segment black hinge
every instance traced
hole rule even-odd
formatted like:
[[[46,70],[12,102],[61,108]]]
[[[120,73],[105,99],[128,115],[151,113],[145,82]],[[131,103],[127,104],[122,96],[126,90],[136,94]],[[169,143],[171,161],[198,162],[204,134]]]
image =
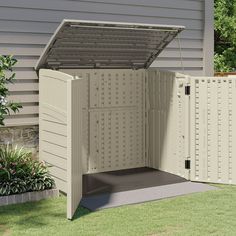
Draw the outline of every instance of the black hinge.
[[[190,86],[188,85],[189,86],[185,86],[185,95],[190,95]]]
[[[191,161],[189,160],[185,160],[185,169],[191,169]]]

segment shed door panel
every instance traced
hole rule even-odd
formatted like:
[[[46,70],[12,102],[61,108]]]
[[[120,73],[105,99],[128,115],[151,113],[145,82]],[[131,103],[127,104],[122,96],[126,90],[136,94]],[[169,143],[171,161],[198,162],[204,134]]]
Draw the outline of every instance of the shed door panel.
[[[139,167],[145,166],[145,101],[144,97],[145,91],[145,70],[140,70],[136,71],[130,70],[103,70],[90,75],[89,96],[89,118],[90,122],[89,127],[89,155],[88,172],[91,173]]]
[[[40,90],[39,99],[39,144],[39,156],[40,160],[44,160],[48,164],[53,166],[49,169],[50,173],[55,180],[56,186],[60,191],[67,193],[68,186],[67,173],[67,163],[68,159],[67,150],[68,152],[67,143],[67,130],[68,126],[67,107],[67,82],[73,79],[73,77],[63,73],[56,71],[47,70],[41,69],[39,75],[39,86]]]
[[[186,126],[187,123],[185,115],[187,112],[187,108],[185,102],[185,94],[186,76],[182,75],[175,76],[177,73],[160,71],[152,68],[148,70],[149,77],[148,80],[148,94],[149,108],[148,112],[149,119],[148,123],[149,127],[148,132],[148,144],[149,166],[153,168],[175,174],[188,179],[190,174],[185,169],[184,162],[185,164],[185,154],[186,142],[185,138]]]
[[[191,180],[195,181],[219,183],[230,184],[236,184],[236,151],[234,142],[236,139],[236,78],[191,78],[191,160]]]

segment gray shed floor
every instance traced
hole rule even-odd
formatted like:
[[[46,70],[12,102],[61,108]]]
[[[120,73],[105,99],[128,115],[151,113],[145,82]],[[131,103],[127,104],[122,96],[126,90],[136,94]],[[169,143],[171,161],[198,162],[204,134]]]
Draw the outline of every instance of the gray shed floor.
[[[81,205],[93,211],[106,208],[116,207],[124,205],[133,204],[167,198],[199,192],[203,192],[216,189],[217,188],[204,184],[190,182],[178,176],[149,168],[138,168],[126,170],[114,171],[102,173],[85,175],[83,177],[83,197],[80,204]]]
[[[83,196],[89,196],[97,194],[106,193],[111,193],[132,190],[145,188],[165,185],[177,183],[186,182],[187,180],[178,176],[166,172],[155,170],[155,169],[143,167],[144,168],[139,168],[123,170],[113,171],[101,173],[92,174],[88,174],[83,176]]]

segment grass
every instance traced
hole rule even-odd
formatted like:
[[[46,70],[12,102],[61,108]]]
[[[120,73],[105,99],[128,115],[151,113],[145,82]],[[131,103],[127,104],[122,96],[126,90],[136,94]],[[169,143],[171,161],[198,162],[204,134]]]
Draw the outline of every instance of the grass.
[[[40,236],[51,235],[55,236],[60,235],[66,236],[77,235],[82,236],[86,235],[97,236],[128,236],[126,235],[135,236],[144,235],[148,236],[177,235],[217,235],[224,236],[236,235],[236,186],[225,186],[219,185],[219,190],[196,194],[158,201],[104,210],[91,213],[88,210],[80,208],[76,215],[76,219],[72,221],[68,221],[65,217],[66,213],[66,198],[62,196],[56,199],[45,200],[35,203],[30,203],[0,207],[0,235],[9,236]]]

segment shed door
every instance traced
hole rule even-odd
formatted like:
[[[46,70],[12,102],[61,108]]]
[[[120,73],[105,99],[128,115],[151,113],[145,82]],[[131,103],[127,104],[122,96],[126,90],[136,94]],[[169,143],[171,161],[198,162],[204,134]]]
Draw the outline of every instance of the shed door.
[[[191,78],[191,94],[190,129],[191,135],[190,139],[191,153],[191,181],[231,184],[236,184],[236,146],[235,142],[236,138],[236,78],[199,78]]]
[[[148,96],[147,100],[148,112],[148,128],[147,132],[148,140],[148,153],[149,161],[148,166],[156,169],[178,175],[189,180],[189,170],[185,170],[185,157],[190,155],[186,151],[189,138],[188,137],[188,123],[189,118],[188,113],[189,104],[186,100],[185,91],[185,87],[187,84],[187,77],[173,72],[162,71],[152,68],[148,70],[148,78],[147,82],[148,86]]]

